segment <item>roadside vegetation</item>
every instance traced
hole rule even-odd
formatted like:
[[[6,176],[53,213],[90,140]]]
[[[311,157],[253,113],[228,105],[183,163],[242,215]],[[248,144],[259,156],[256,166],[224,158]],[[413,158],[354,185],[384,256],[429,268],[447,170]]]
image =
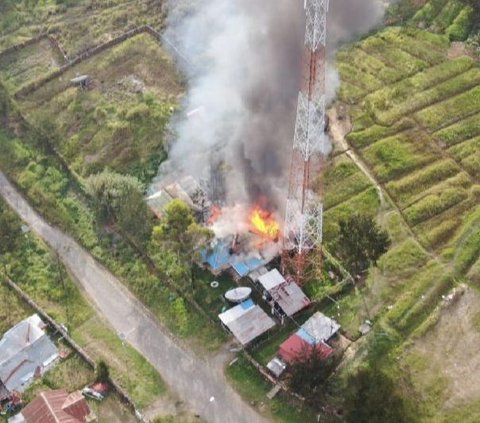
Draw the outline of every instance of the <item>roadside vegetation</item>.
[[[26,227],[2,199],[0,203],[0,237],[2,241],[2,278],[9,277],[53,318],[68,329],[73,338],[94,358],[101,358],[107,362],[113,376],[132,397],[137,405],[142,408],[152,404],[158,397],[166,394],[166,386],[154,368],[133,348],[122,343],[118,335],[98,317],[95,310],[90,306],[57,257],[51,253],[41,240]],[[27,402],[43,389],[54,389],[63,388],[67,390],[80,389],[95,380],[94,371],[75,353],[60,362],[54,369],[32,385],[24,395]],[[0,288],[1,311],[5,314],[0,323],[0,335],[21,320],[34,312],[11,290],[2,282]],[[118,403],[113,407],[121,411],[123,407]],[[67,346],[61,342],[60,349],[68,350]],[[141,379],[143,384],[136,383]]]

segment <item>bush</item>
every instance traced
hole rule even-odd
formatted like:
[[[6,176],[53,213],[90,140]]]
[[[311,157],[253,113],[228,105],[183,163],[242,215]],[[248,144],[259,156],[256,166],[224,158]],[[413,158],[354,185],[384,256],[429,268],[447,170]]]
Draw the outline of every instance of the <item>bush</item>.
[[[472,7],[466,5],[458,15],[453,22],[447,29],[447,34],[451,41],[465,41],[468,37],[473,26],[474,18],[474,11]]]
[[[101,360],[96,363],[95,370],[96,381],[99,382],[107,382],[109,379],[109,369],[107,364],[102,360]]]

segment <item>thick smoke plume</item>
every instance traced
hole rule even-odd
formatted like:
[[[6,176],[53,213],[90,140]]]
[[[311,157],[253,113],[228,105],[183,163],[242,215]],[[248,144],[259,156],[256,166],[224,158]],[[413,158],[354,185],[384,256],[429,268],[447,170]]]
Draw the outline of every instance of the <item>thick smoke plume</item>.
[[[160,178],[173,171],[192,175],[199,179],[210,179],[210,167],[220,165],[225,177],[226,203],[258,202],[268,198],[268,207],[279,207],[286,190],[295,121],[297,96],[300,84],[304,34],[304,19],[303,0],[171,0],[168,9],[169,18],[166,36],[185,59],[179,61],[186,76],[188,87],[182,110],[172,123],[174,138],[169,150],[169,159],[160,170]],[[365,32],[380,21],[384,11],[384,4],[379,0],[331,0],[329,16],[329,57],[339,44]],[[339,83],[332,63],[328,70],[327,94],[331,100]]]

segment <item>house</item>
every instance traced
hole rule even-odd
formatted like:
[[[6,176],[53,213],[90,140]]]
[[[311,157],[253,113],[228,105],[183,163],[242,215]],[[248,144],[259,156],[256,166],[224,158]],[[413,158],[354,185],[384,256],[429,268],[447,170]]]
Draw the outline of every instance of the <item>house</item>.
[[[275,323],[259,306],[254,304],[252,300],[249,299],[220,314],[218,316],[223,324],[235,337],[244,346],[255,340],[254,339],[263,334],[273,327]]]
[[[267,368],[277,377],[281,375],[285,369],[287,364],[294,362],[303,354],[316,350],[324,360],[332,355],[334,350],[327,342],[331,340],[336,334],[340,328],[340,325],[332,319],[319,312],[317,312],[307,320],[299,329],[280,345],[277,355],[267,364]],[[277,362],[284,363],[284,368]]]
[[[308,306],[310,302],[309,298],[305,295],[301,288],[293,281],[287,281],[280,273],[277,269],[274,269],[258,277],[258,283],[263,292],[263,295],[272,307],[272,313],[279,315],[279,317],[287,316],[289,317]]]
[[[6,332],[0,342],[0,391],[2,392],[6,390],[10,392],[15,391],[23,392],[29,385],[35,377],[42,375],[45,371],[52,367],[59,356],[57,348],[49,338],[45,331],[46,326],[36,313],[16,325]]]
[[[95,419],[89,408],[87,402],[79,390],[70,394],[62,389],[42,392],[18,414],[8,420],[8,423],[85,423],[93,421]]]

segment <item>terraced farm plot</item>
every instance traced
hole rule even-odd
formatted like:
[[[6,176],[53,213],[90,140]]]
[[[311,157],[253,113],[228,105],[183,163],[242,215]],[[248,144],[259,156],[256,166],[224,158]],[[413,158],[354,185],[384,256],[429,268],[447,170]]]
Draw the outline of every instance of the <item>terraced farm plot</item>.
[[[158,29],[162,27],[165,16],[165,11],[162,1],[152,0],[115,0],[101,1],[81,0],[56,2],[50,1],[6,2],[1,1],[0,10],[2,17],[0,24],[0,51],[29,39],[47,29],[53,32],[70,58],[74,57],[89,48],[111,39],[136,26],[148,24]]]
[[[13,91],[30,82],[36,79],[44,76],[53,71],[58,69],[64,62],[62,55],[52,43],[46,38],[42,38],[37,42],[19,50],[0,56],[0,77],[8,88]]]
[[[449,61],[447,53],[449,46],[448,37],[420,30],[388,28],[342,51],[337,57],[342,83],[340,98],[350,105],[353,130],[347,137],[347,141],[365,163],[388,194],[394,209],[381,212],[378,217],[393,238],[392,248],[380,261],[377,270],[370,272],[364,299],[372,314],[384,312],[389,325],[405,337],[414,332],[420,332],[429,326],[439,301],[455,284],[458,278],[467,273],[480,284],[480,221],[477,217],[480,209],[480,189],[477,178],[480,166],[480,69],[469,56]],[[362,209],[362,204],[373,204],[368,188],[345,202],[333,205],[325,214],[326,236],[336,236],[335,219]],[[443,27],[452,20],[444,7],[454,10],[446,1],[429,1],[426,7],[431,13],[431,22],[443,22]],[[400,49],[408,55],[399,56],[405,63],[396,69],[402,75],[389,78],[381,76],[380,70],[392,68],[391,59]],[[368,58],[369,66],[357,64],[360,58]],[[341,177],[337,176],[340,185],[332,182],[331,187],[341,186]],[[368,206],[369,210],[379,212],[379,208]],[[376,89],[378,79],[383,86]],[[338,197],[336,191],[330,198]]]
[[[338,224],[339,220],[346,217],[353,212],[362,212],[371,215],[375,215],[380,203],[377,192],[369,180],[353,162],[344,154],[337,157],[327,171],[325,177],[325,222],[324,235],[327,243],[333,243],[338,232]]]
[[[182,88],[172,60],[151,36],[142,33],[109,50],[92,57],[70,69],[60,77],[48,83],[24,99],[19,105],[33,118],[40,122],[49,116],[54,116],[59,130],[59,138],[57,148],[79,174],[86,175],[100,170],[107,166],[122,172],[132,173],[144,180],[154,175],[163,156],[164,134],[167,122],[173,111]],[[92,81],[89,89],[85,90],[72,86],[70,80],[76,76],[88,74]],[[43,112],[38,113],[39,105]]]
[[[466,39],[473,23],[474,16],[472,7],[459,0],[429,0],[412,18],[413,23],[424,27],[428,27],[432,32],[442,32],[447,34],[452,41],[460,40],[462,41]]]

